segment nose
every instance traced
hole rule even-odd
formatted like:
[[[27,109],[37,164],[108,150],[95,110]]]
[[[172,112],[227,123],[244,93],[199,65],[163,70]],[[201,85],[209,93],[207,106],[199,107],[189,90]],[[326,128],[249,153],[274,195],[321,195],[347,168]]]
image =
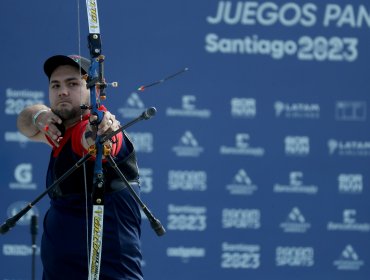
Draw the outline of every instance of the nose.
[[[60,85],[60,87],[58,89],[58,96],[68,96],[69,94],[68,87],[64,85]]]

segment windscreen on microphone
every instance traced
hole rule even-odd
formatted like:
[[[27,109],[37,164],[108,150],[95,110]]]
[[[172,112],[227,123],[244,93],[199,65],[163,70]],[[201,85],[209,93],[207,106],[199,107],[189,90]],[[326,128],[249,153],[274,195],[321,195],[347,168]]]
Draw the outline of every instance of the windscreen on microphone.
[[[9,225],[6,223],[5,223],[1,225],[0,228],[0,234],[4,234],[8,232],[10,229]]]
[[[144,112],[143,113],[143,118],[147,120],[154,116],[155,115],[157,111],[155,107],[151,107],[149,108]]]

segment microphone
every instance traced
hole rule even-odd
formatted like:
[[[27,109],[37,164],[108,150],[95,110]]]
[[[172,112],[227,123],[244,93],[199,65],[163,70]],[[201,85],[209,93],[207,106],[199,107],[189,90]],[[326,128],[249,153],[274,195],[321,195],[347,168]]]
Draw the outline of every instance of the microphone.
[[[36,236],[38,233],[38,216],[36,215],[32,215],[31,217],[30,230],[32,238],[32,246],[35,247],[36,243]]]
[[[8,232],[11,228],[15,226],[16,222],[16,221],[13,216],[12,218],[10,218],[3,223],[0,227],[0,234],[4,234]]]
[[[36,215],[32,215],[31,218],[31,228],[30,226],[31,234],[33,235],[37,235],[38,231],[38,216]]]
[[[8,232],[11,228],[15,226],[17,221],[22,217],[33,207],[33,203],[30,203],[15,215],[14,216],[7,219],[0,227],[0,234],[4,234]]]
[[[150,119],[152,117],[156,114],[157,111],[155,107],[151,107],[149,108],[145,111],[142,113],[142,117],[146,120]]]

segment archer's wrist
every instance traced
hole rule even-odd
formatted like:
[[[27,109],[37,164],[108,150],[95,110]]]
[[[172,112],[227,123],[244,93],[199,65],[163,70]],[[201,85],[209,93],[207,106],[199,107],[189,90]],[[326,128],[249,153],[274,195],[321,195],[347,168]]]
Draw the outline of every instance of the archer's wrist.
[[[37,122],[37,120],[41,114],[49,112],[50,110],[49,108],[46,108],[38,110],[35,114],[33,114],[32,118],[32,122],[34,126],[38,127]]]

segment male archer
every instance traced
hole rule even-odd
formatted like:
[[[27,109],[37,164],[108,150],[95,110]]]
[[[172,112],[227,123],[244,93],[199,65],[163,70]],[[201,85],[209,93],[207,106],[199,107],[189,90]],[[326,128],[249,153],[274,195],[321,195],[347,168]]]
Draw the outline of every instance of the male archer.
[[[17,123],[19,131],[31,140],[42,142],[52,147],[46,178],[46,188],[72,167],[82,157],[87,154],[89,147],[94,144],[97,135],[103,135],[118,129],[120,123],[103,105],[99,110],[104,111],[103,118],[97,127],[92,124],[97,118],[87,109],[81,109],[81,105],[89,105],[90,91],[86,86],[86,81],[80,76],[87,73],[90,66],[89,60],[79,56],[56,55],[47,59],[44,64],[44,71],[49,80],[49,97],[50,107],[42,104],[36,104],[25,108],[18,116]],[[76,170],[67,178],[49,192],[50,206],[45,216],[41,247],[41,254],[44,280],[79,280],[88,278],[89,256],[91,229],[91,195],[93,187],[94,160],[88,160],[83,167]],[[105,181],[103,242],[100,272],[100,279],[143,280],[141,265],[142,258],[140,241],[141,229],[141,214],[137,203],[109,165],[103,161],[103,168]],[[111,155],[135,191],[139,194],[140,189],[138,168],[133,145],[125,132],[119,132],[109,143]]]

